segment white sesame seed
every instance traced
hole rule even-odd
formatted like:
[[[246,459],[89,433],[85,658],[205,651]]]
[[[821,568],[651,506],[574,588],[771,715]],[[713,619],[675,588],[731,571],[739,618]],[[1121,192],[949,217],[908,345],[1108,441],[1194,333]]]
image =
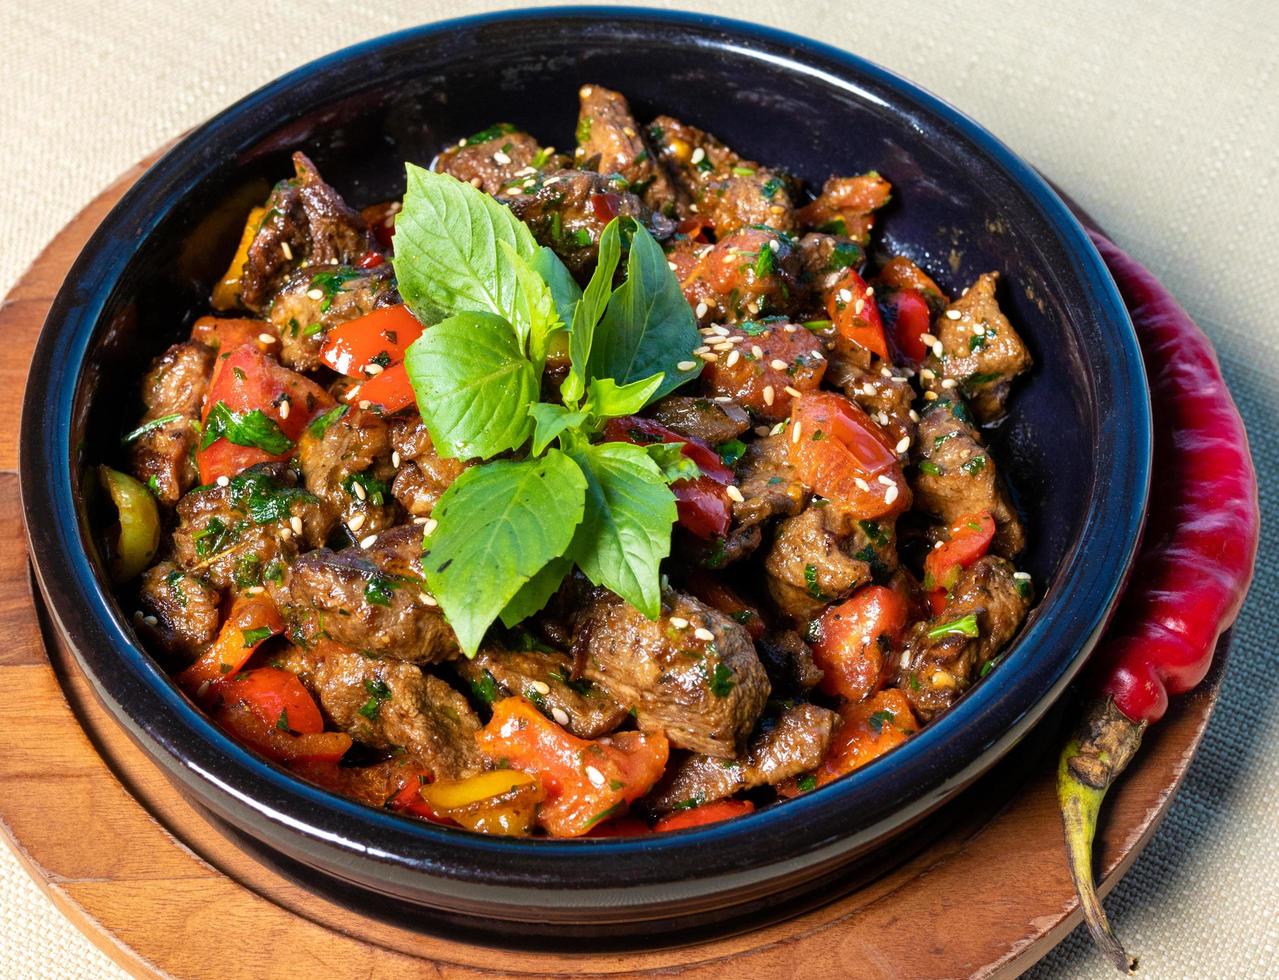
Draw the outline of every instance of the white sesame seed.
[[[570,721],[568,714],[561,708],[557,706],[551,709],[552,719],[558,724],[562,726],[567,726]]]
[[[540,694],[545,695],[550,694],[550,686],[543,681],[539,680],[534,680],[529,683],[531,687]]]
[[[705,361],[710,362],[715,362],[719,360],[719,355],[715,353],[706,353],[699,356]]]
[[[307,291],[306,297],[314,301],[322,300],[324,297],[324,291],[318,288],[312,288]]]
[[[156,616],[152,615],[147,615],[143,617],[143,621],[146,625],[151,626],[155,626],[158,624],[158,620]]]
[[[1013,572],[1013,579],[1021,581],[1028,581],[1032,578],[1029,573],[1022,571]]]
[[[675,262],[667,261],[668,268],[672,271],[677,271],[678,268]]]
[[[699,146],[693,152],[691,156],[691,162],[695,165],[700,164],[705,158],[705,149]]]
[[[699,640],[706,642],[714,641],[714,634],[708,629],[704,627],[697,627],[694,631],[694,637]]]
[[[689,622],[686,618],[675,616],[671,616],[668,621],[674,628],[682,630],[688,627]]]
[[[370,363],[364,367],[364,372],[370,376],[375,376],[383,372],[384,368],[380,365],[375,363]]]
[[[920,417],[917,412],[913,409],[908,411],[908,415],[912,422],[918,423],[920,421]]]
[[[910,436],[905,436],[895,445],[895,451],[898,453],[905,453],[910,447]]]
[[[865,305],[864,299],[859,298],[854,305],[854,314],[859,315],[863,312]]]
[[[892,478],[882,474],[877,477],[877,482],[886,487],[895,486],[895,483]]]
[[[593,88],[589,85],[585,85],[580,88],[579,93],[581,97],[588,98],[593,94]]]
[[[770,250],[774,252],[778,252],[780,248],[780,242],[776,239],[770,239],[769,244]]]
[[[533,175],[537,173],[536,169],[531,166],[526,166],[515,172],[515,176],[520,177],[524,177]]]
[[[876,419],[881,426],[887,426],[889,423],[889,418],[885,412],[882,411],[877,414]]]
[[[792,386],[784,386],[784,391],[793,398],[797,398],[801,396],[801,392]]]
[[[726,492],[729,498],[734,501],[739,503],[744,502],[745,499],[739,488],[735,485],[730,485],[726,488]]]
[[[868,286],[865,291],[865,296],[870,297],[874,295],[874,286]]]
[[[726,367],[732,367],[740,360],[740,353],[737,349],[732,349],[730,344],[730,352],[725,362]]]
[[[217,478],[216,484],[221,487],[225,487],[229,485],[230,481],[229,477],[222,475]]]
[[[270,345],[275,341],[275,337],[271,334],[263,332],[258,337],[259,342],[265,345]]]
[[[421,526],[427,523],[428,519],[427,517],[419,516],[413,518],[413,524]]]
[[[961,318],[961,314],[959,311],[951,309],[953,310],[947,310],[945,314],[948,319],[953,320],[957,320]]]
[[[694,361],[685,360],[677,363],[677,369],[681,371],[689,371],[696,367],[696,365]]]
[[[352,480],[351,487],[353,492],[358,499],[362,501],[366,500],[367,494],[362,484],[358,481]]]
[[[796,333],[799,329],[797,325],[788,323],[783,326],[783,330],[785,333],[792,334]]]
[[[851,291],[845,288],[840,290],[837,294],[837,299],[841,302],[846,304],[852,301],[853,297]]]
[[[783,360],[776,358],[770,362],[770,366],[775,370],[779,371],[783,371],[788,368],[788,364]]]
[[[716,324],[711,327],[711,330],[718,335],[726,337],[730,335],[730,330],[726,327],[720,324]]]
[[[926,391],[923,396],[925,401],[935,401],[938,397],[937,393],[933,391]]]
[[[694,349],[693,353],[700,356],[701,354],[708,353],[711,349],[708,345],[703,345]]]
[[[507,188],[505,192],[508,196],[520,196],[523,192],[523,188],[519,186],[512,186]]]
[[[957,385],[957,380],[948,377],[941,382],[941,387],[945,389],[954,389]]]
[[[897,498],[899,494],[898,487],[894,484],[887,489],[884,500],[886,504],[892,504]]]
[[[291,540],[292,536],[292,530],[288,527],[280,527],[277,532],[279,537],[283,540]]]
[[[433,533],[438,526],[438,520],[433,518],[429,518],[424,522],[423,529],[424,535],[429,535]]]
[[[438,602],[434,596],[424,592],[420,594],[423,603],[429,607],[438,607]]]
[[[773,385],[767,385],[763,390],[763,399],[766,406],[772,406],[775,399],[775,393]]]
[[[757,344],[752,345],[751,352],[754,357],[758,360],[762,360],[764,355],[762,348]]]
[[[470,179],[469,183],[474,187],[478,188],[482,186],[483,182],[482,178],[477,176]]]
[[[368,410],[371,406],[371,401],[367,399],[363,399],[358,402],[358,407],[362,410]]]
[[[892,374],[890,370],[886,367],[881,367],[880,372],[881,376],[885,378],[892,378]]]
[[[921,368],[920,375],[921,379],[927,381],[934,380],[936,376],[935,372],[931,369],[927,368]]]
[[[353,532],[358,532],[360,528],[364,525],[366,518],[365,512],[361,511],[354,515],[348,522],[348,529]]]
[[[825,356],[821,352],[817,351],[812,351],[809,355],[810,358],[820,361],[825,361]]]
[[[366,550],[372,546],[377,541],[377,534],[371,534],[360,540],[359,543],[360,548]]]
[[[698,213],[698,206],[695,204],[689,204],[689,211],[693,213]]]
[[[606,781],[604,775],[595,767],[591,765],[587,765],[584,770],[590,782],[596,787],[602,787]]]
[[[860,477],[855,477],[854,482],[855,486],[860,490],[864,492],[869,492],[870,487],[866,480]]]
[[[511,161],[511,158],[505,153],[498,149],[492,156],[493,161],[500,166],[508,165]]]
[[[290,413],[291,407],[291,402],[287,399],[282,400],[278,408],[280,418],[283,420],[288,418]]]
[[[982,324],[978,323],[973,326],[973,333],[978,336],[983,336],[986,332],[986,327]]]
[[[140,610],[135,610],[133,614],[133,618],[135,622],[142,622],[144,618],[144,613]]]
[[[931,347],[937,343],[937,337],[930,333],[924,333],[920,335],[920,339],[926,347]]]
[[[932,345],[932,350],[935,356],[939,358],[943,357],[944,349],[942,343],[939,341]]]
[[[260,586],[252,586],[244,590],[246,595],[258,595],[264,593],[265,591],[264,587]]]
[[[286,260],[293,260],[293,254],[290,245],[287,241],[281,241],[281,250]]]
[[[699,302],[695,309],[695,314],[699,319],[705,316],[709,308],[705,302]]]
[[[865,382],[862,388],[862,393],[869,397],[873,397],[877,394],[877,390],[874,385],[869,382]]]
[[[896,383],[902,383],[907,382],[908,378],[904,376],[890,376],[891,380]]]
[[[303,524],[301,518],[294,514],[290,519],[289,523],[293,533],[299,536],[303,534]]]
[[[399,451],[395,449],[391,456],[391,460],[393,468],[398,469],[401,465],[401,457]]]
[[[900,666],[904,669],[908,668],[910,659],[909,650],[903,650],[903,652],[900,661]]]
[[[802,427],[802,423],[798,422],[795,422],[792,429],[791,442],[796,445],[800,439]]]
[[[715,396],[713,400],[718,403],[727,404],[732,402],[732,398],[729,396],[720,395],[722,396]]]

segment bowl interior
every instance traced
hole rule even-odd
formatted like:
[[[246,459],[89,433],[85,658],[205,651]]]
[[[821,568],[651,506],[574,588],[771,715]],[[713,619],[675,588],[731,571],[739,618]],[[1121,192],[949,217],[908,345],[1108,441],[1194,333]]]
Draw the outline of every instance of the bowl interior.
[[[551,12],[471,19],[369,42],[301,69],[246,99],[188,137],[140,181],[94,237],[58,297],[33,367],[24,422],[23,495],[38,570],[52,610],[107,704],[172,772],[217,813],[301,860],[423,902],[447,892],[504,907],[530,900],[520,887],[542,885],[537,906],[588,907],[623,882],[634,887],[609,902],[621,907],[674,894],[676,877],[706,897],[767,866],[791,874],[866,846],[962,787],[1018,737],[1066,683],[1100,629],[1138,537],[1150,457],[1145,383],[1130,326],[1104,269],[1063,206],[1031,171],[975,125],[915,88],[856,58],[801,39],[709,18],[634,12]],[[119,437],[138,415],[137,382],[149,359],[186,333],[233,250],[245,214],[289,168],[288,154],[301,148],[356,207],[401,195],[404,160],[426,165],[440,148],[494,121],[506,120],[561,148],[572,147],[578,87],[589,80],[623,91],[642,122],[666,112],[711,131],[747,157],[786,169],[816,188],[829,176],[878,169],[896,188],[879,237],[887,250],[912,256],[953,293],[987,270],[1001,272],[1001,304],[1034,353],[1036,368],[1018,383],[1008,421],[990,434],[993,453],[1012,483],[1027,522],[1030,546],[1019,561],[1045,595],[1003,666],[923,734],[870,767],[816,794],[728,826],[647,842],[518,842],[481,840],[365,810],[298,783],[233,746],[190,708],[138,645],[80,530],[79,470],[88,463],[119,461]]]

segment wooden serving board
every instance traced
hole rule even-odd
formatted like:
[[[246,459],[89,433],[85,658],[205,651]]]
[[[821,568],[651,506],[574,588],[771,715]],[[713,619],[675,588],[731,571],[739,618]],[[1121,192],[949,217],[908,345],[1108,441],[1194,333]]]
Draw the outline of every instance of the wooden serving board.
[[[97,945],[135,975],[236,978],[297,975],[466,978],[504,976],[612,977],[669,974],[689,979],[721,976],[832,978],[851,975],[893,977],[1014,976],[1040,958],[1081,920],[1066,866],[1055,799],[1052,754],[1019,752],[953,806],[921,850],[876,881],[826,906],[754,931],[679,948],[625,952],[534,952],[469,945],[430,929],[430,921],[394,924],[346,909],[257,860],[217,830],[178,792],[102,709],[67,651],[54,641],[32,581],[20,525],[17,466],[17,422],[30,355],[53,296],[95,226],[151,161],[145,160],[94,201],[52,241],[0,307],[0,417],[10,420],[0,438],[0,630],[0,826],[24,865],[57,905]],[[1213,674],[1195,695],[1180,700],[1148,738],[1139,761],[1114,790],[1098,843],[1103,895],[1126,871],[1159,824],[1198,746],[1217,696],[1222,656]],[[1057,740],[1051,731],[1039,741],[1050,748]]]

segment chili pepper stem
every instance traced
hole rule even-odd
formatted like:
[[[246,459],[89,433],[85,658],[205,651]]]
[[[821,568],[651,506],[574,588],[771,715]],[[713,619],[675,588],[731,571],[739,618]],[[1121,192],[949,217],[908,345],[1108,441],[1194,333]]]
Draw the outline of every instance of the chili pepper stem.
[[[1096,891],[1092,863],[1092,854],[1100,807],[1107,791],[1135,754],[1146,726],[1129,720],[1108,699],[1090,702],[1078,731],[1067,743],[1060,756],[1057,778],[1057,790],[1062,816],[1069,868],[1079,897],[1085,922],[1095,942],[1118,969],[1126,974],[1136,972],[1137,960],[1127,954],[1113,932]]]

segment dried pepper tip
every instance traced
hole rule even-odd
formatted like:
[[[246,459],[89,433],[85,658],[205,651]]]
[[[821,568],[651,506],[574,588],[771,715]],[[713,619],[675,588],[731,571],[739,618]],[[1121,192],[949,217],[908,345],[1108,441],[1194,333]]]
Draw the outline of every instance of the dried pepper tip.
[[[1090,703],[1078,730],[1064,748],[1059,761],[1057,788],[1062,815],[1069,867],[1079,897],[1084,918],[1093,939],[1119,970],[1127,974],[1135,973],[1137,960],[1126,953],[1111,928],[1095,888],[1092,866],[1092,853],[1100,806],[1108,789],[1137,752],[1146,724],[1132,722],[1108,699]]]

